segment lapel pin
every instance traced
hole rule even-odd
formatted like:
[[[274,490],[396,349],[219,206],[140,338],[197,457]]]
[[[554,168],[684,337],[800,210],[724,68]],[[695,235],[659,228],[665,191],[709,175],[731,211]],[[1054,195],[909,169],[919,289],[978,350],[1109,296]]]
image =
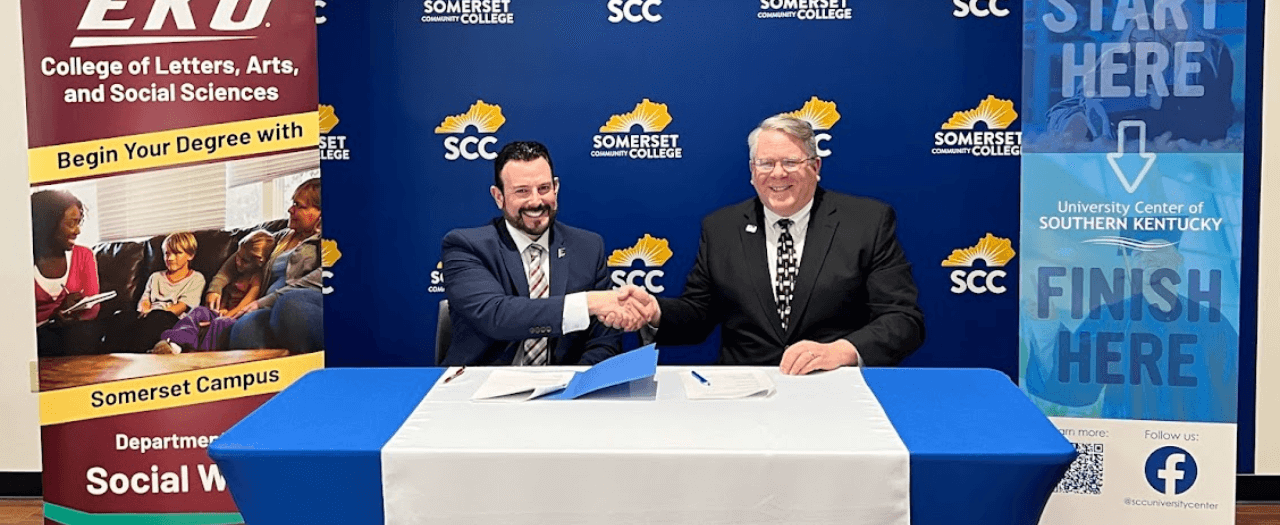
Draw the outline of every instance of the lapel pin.
[[[753,224],[750,224],[746,225],[745,230],[748,233],[755,233],[757,230],[757,226]]]
[[[565,248],[561,247],[560,249],[559,247],[557,254],[559,259],[560,258],[564,258],[566,254],[566,252]]]

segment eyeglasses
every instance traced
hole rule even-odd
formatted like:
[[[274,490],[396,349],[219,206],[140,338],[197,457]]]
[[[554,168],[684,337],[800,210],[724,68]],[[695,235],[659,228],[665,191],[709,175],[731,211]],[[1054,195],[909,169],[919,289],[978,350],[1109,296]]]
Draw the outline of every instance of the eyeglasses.
[[[750,166],[758,173],[771,173],[777,165],[781,165],[784,171],[789,173],[798,171],[800,167],[817,158],[818,157],[809,157],[801,159],[784,159],[780,160],[774,159],[751,159],[749,162]]]

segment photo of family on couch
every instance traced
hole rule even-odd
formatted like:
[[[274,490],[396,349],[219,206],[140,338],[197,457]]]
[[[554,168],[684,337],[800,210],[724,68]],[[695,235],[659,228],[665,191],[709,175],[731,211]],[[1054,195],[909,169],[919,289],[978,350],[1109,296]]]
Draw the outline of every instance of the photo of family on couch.
[[[268,220],[247,227],[175,231],[139,239],[104,241],[87,247],[77,242],[87,215],[96,212],[69,190],[33,187],[31,202],[38,357],[52,357],[125,353],[176,354],[225,350],[282,349],[294,354],[323,350],[323,327],[321,245],[321,178],[312,176],[298,183],[288,199],[287,218]]]

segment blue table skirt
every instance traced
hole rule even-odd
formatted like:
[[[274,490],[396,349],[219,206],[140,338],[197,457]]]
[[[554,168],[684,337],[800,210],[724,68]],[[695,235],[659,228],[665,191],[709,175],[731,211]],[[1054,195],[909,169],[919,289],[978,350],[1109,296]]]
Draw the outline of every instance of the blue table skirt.
[[[208,447],[210,456],[217,462],[248,525],[297,523],[350,525],[383,523],[380,451],[441,375],[444,369],[363,369],[321,369],[305,376],[228,431]],[[912,525],[1035,525],[1052,490],[1076,455],[1073,447],[1003,374],[990,370],[940,369],[865,369],[864,376],[910,452]]]

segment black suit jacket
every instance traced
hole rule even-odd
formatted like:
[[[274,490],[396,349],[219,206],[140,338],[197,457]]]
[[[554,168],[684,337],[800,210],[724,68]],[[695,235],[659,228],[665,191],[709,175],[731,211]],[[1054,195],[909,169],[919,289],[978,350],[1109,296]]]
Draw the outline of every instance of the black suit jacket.
[[[723,325],[719,363],[737,365],[778,365],[787,346],[805,339],[827,344],[843,337],[857,348],[864,366],[896,365],[921,345],[924,337],[923,315],[917,304],[917,290],[911,274],[911,268],[896,237],[896,219],[892,208],[879,201],[816,189],[792,304],[792,313],[787,332],[783,332],[773,296],[773,279],[768,270],[763,207],[758,197],[717,211],[704,218],[699,251],[680,298],[659,298],[662,315],[656,341],[664,345],[695,344],[704,340],[718,323]]]
[[[550,230],[550,269],[549,298],[530,299],[528,280],[520,255],[503,219],[499,217],[486,226],[450,231],[442,241],[442,263],[453,333],[451,344],[443,358],[441,365],[510,365],[525,339],[547,336],[551,365],[595,364],[618,353],[622,335],[593,319],[587,329],[567,334],[561,333],[564,295],[577,292],[607,289],[609,284],[603,240],[598,234],[555,222]]]

